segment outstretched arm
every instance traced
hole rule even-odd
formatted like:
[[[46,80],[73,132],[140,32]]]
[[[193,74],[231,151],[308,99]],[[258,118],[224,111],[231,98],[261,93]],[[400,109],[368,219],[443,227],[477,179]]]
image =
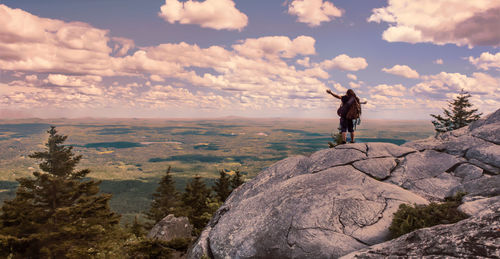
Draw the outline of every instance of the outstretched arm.
[[[341,99],[341,97],[340,96],[335,94],[329,89],[326,90],[327,93],[332,95],[332,96],[336,98]]]
[[[368,101],[364,101],[360,102],[360,104],[366,104],[367,102]]]

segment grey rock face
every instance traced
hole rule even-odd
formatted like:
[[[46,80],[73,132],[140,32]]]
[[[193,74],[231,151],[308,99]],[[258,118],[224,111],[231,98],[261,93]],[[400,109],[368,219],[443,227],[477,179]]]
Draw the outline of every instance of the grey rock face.
[[[354,252],[342,257],[343,259],[358,258],[396,258],[400,257],[409,258],[420,258],[424,257],[431,258],[500,258],[500,203],[496,203],[495,206],[490,207],[469,218],[454,224],[433,226],[434,227],[417,230],[390,241],[373,246],[369,248]]]
[[[379,157],[400,157],[406,155],[410,153],[416,152],[416,150],[412,148],[394,145],[386,143],[367,143],[367,153],[368,157],[372,158]]]
[[[376,179],[381,180],[386,178],[390,176],[392,170],[396,167],[397,163],[395,158],[391,157],[387,157],[385,158],[376,158],[364,160],[357,161],[353,163],[353,166],[360,171],[373,177]]]
[[[487,145],[477,146],[468,150],[466,153],[466,158],[469,159],[473,159],[489,165],[492,167],[498,169],[491,173],[499,174],[500,172],[500,146],[498,145],[493,144],[489,144]]]
[[[423,152],[413,153],[406,156],[386,181],[397,185],[428,198],[435,200],[440,200],[444,198],[448,192],[460,184],[461,179],[446,172],[448,170],[462,161],[462,160],[452,155],[432,150],[427,150]]]
[[[148,238],[157,239],[165,241],[169,241],[175,238],[191,238],[192,225],[189,222],[188,217],[175,217],[174,215],[170,214],[157,223],[150,231],[147,236]]]
[[[214,217],[190,253],[190,258],[198,258],[205,254],[210,254],[215,258],[325,258],[338,257],[349,252],[386,240],[392,215],[401,203],[409,203],[426,204],[426,200],[397,186],[378,181],[358,171],[349,165],[330,168],[316,173],[300,174],[289,179],[277,181],[271,186],[253,181],[236,190]],[[261,172],[271,174],[274,169]],[[324,160],[324,156],[311,156],[320,159]],[[278,164],[272,167],[283,166]],[[269,179],[262,176],[260,179]]]
[[[479,178],[483,175],[483,169],[480,168],[471,164],[464,163],[457,167],[454,172],[454,175],[458,177],[462,178],[462,182],[466,182]]]
[[[500,204],[500,196],[495,196],[495,197],[479,199],[467,202],[464,202],[458,209],[463,212],[469,215],[474,215],[478,213],[483,210],[489,209],[493,207],[497,206],[497,204]]]
[[[500,175],[491,176],[485,175],[479,178],[462,184],[457,186],[450,191],[449,196],[454,195],[459,192],[466,192],[468,196],[483,196],[488,197],[500,195]]]
[[[500,115],[499,111],[467,127],[423,140],[407,143],[401,146],[385,143],[361,143],[341,145],[331,149],[320,150],[309,157],[303,156],[291,157],[276,163],[260,173],[257,177],[236,189],[216,213],[189,252],[188,258],[200,258],[204,255],[214,258],[336,258],[357,250],[345,258],[414,257],[500,257],[500,200],[500,149],[499,145]],[[415,204],[426,204],[430,200],[440,201],[458,192],[467,192],[461,210],[471,215],[469,219],[450,225],[442,225],[416,231],[387,242],[388,230],[393,214],[401,203]]]
[[[499,128],[497,124],[488,124],[490,125],[485,125],[472,131],[471,134],[473,136],[480,139],[491,142],[495,144],[500,145],[500,126]]]

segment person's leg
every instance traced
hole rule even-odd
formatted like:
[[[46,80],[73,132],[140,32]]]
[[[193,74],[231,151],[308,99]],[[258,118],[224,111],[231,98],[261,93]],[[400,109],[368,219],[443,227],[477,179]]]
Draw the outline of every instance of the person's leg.
[[[342,139],[342,144],[345,144],[346,142],[346,135],[348,134],[346,134],[348,130],[348,126],[347,124],[348,120],[344,118],[341,117],[340,120],[341,131]]]
[[[354,143],[355,142],[354,137],[353,121],[354,120],[348,119],[347,122],[348,130],[350,133],[351,139],[351,143]]]

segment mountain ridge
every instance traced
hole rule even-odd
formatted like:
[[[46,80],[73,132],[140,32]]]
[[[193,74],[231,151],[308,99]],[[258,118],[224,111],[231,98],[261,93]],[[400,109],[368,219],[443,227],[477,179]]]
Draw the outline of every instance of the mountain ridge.
[[[199,258],[206,255],[212,258],[295,258],[300,257],[323,258],[340,257],[356,251],[366,252],[349,256],[364,258],[374,246],[382,247],[389,239],[388,230],[393,214],[401,204],[426,204],[432,201],[441,201],[446,197],[461,192],[469,193],[463,198],[464,205],[500,196],[500,109],[467,127],[430,138],[406,143],[401,146],[385,143],[364,143],[341,145],[335,148],[317,151],[309,157],[303,156],[290,157],[276,163],[236,190],[216,213],[190,251],[187,258]],[[453,224],[441,231],[453,234],[452,228],[458,224],[477,224],[482,220],[498,219],[500,210],[483,201],[482,209],[476,209],[470,220]],[[467,245],[455,250],[457,257],[469,255],[475,251],[467,251]],[[497,241],[485,251],[499,251],[500,245]],[[447,243],[446,238],[436,239],[427,243]],[[389,249],[378,254],[398,255]],[[476,239],[479,245],[492,240]],[[499,227],[497,221],[489,224]],[[481,213],[488,215],[475,217]],[[491,210],[489,215],[486,209]]]

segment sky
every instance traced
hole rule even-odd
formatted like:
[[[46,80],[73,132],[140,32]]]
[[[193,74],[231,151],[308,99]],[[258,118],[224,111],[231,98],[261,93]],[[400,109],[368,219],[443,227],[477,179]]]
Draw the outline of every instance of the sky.
[[[65,117],[162,118],[204,118],[233,116],[256,117],[335,118],[340,101],[325,93],[328,88],[340,95],[351,89],[368,104],[363,105],[363,119],[431,120],[430,113],[439,114],[462,89],[469,92],[474,106],[486,114],[500,108],[500,1],[496,0],[328,0],[157,0],[140,1],[136,0],[0,0],[0,118],[34,117],[47,118]]]

